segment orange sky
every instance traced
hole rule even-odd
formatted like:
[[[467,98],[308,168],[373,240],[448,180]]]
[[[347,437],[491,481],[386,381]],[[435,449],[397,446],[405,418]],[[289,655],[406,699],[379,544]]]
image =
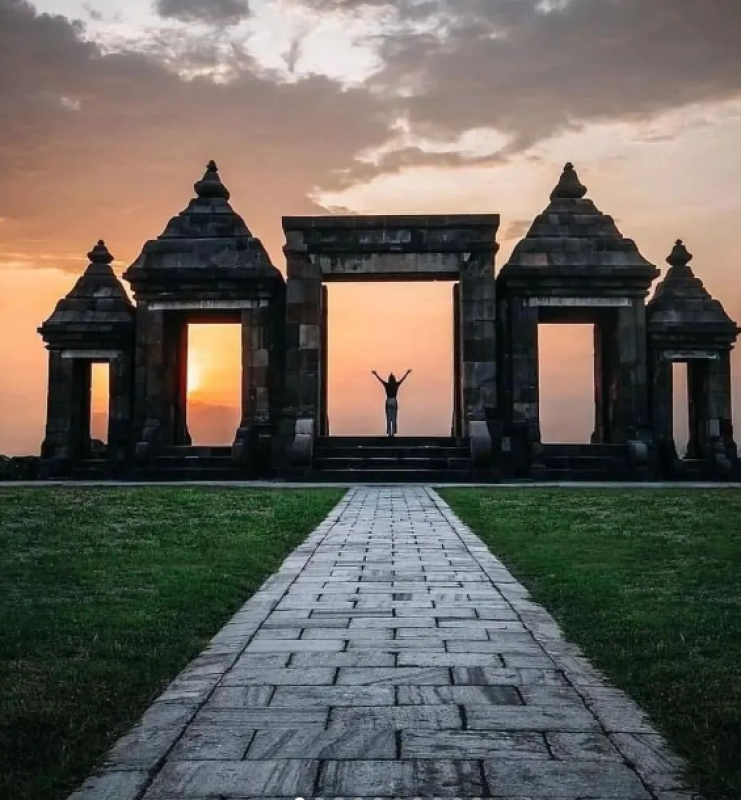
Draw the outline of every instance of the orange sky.
[[[673,240],[681,236],[695,255],[694,269],[734,318],[741,321],[741,153],[741,55],[732,31],[741,29],[738,0],[613,0],[581,0],[548,5],[537,0],[432,0],[414,14],[412,1],[254,0],[240,19],[215,20],[207,0],[182,0],[180,17],[158,14],[151,0],[37,0],[0,1],[0,453],[37,453],[43,433],[47,357],[36,329],[86,265],[84,254],[103,236],[122,270],[187,202],[208,158],[216,158],[237,209],[283,271],[281,214],[494,212],[502,215],[500,266],[535,215],[544,208],[565,160],[573,160],[592,198],[662,271]],[[451,414],[451,285],[356,284],[330,287],[330,420],[335,433],[381,433],[383,396],[368,371],[415,370],[401,394],[401,433],[447,433]],[[542,334],[543,427],[548,439],[585,439],[592,430],[591,335],[587,330],[549,329]],[[191,427],[195,440],[229,440],[238,420],[239,345],[235,328],[202,328],[191,333],[192,370],[200,374],[191,399]],[[735,410],[741,414],[741,360],[734,354]]]

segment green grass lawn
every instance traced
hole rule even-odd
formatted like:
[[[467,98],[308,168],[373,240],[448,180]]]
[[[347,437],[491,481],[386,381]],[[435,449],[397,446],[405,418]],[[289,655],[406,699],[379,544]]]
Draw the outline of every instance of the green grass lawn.
[[[582,646],[586,654],[619,686],[645,707],[676,748],[691,762],[693,778],[708,798],[741,799],[741,492],[733,490],[485,490],[447,489],[440,494],[561,623],[568,638]]]
[[[193,488],[45,488],[0,490],[0,797],[16,800],[47,800],[63,797],[83,779],[116,738],[130,726],[169,681],[188,662],[334,506],[344,493],[336,490],[282,491]]]

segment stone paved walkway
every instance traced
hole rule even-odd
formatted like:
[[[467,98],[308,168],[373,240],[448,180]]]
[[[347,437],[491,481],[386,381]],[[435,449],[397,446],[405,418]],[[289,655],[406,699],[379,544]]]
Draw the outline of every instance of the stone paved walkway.
[[[561,635],[552,619],[430,488],[353,488],[337,508],[148,710],[140,724],[113,748],[102,771],[89,779],[73,800],[212,800],[216,798],[411,797],[585,798],[631,800],[691,800],[680,776],[682,764],[671,754],[635,704],[608,684]]]

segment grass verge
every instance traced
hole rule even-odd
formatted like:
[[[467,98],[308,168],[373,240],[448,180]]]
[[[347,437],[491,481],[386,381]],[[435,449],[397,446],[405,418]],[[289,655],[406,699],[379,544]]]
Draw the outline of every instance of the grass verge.
[[[733,490],[488,490],[448,489],[439,493],[561,624],[567,637],[582,646],[585,652],[613,681],[640,703],[691,765],[693,778],[707,797],[733,799],[741,798],[741,492]]]
[[[222,625],[326,515],[344,493],[338,490],[276,491],[194,488],[44,488],[0,490],[0,796],[20,800],[54,800],[66,796],[87,774],[113,741],[127,729],[176,673],[199,652]]]

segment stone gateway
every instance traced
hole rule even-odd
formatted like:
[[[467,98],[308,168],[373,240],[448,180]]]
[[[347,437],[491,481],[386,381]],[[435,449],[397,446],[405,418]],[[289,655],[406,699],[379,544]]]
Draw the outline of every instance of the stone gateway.
[[[187,208],[171,220],[158,238],[148,242],[123,277],[131,286],[134,304],[111,268],[113,257],[102,240],[89,252],[89,267],[39,330],[49,351],[48,413],[41,458],[44,477],[191,478],[280,478],[411,481],[531,479],[728,479],[741,473],[732,426],[730,354],[740,330],[692,272],[691,255],[679,240],[668,258],[670,269],[647,303],[648,293],[660,273],[591,201],[572,164],[567,164],[548,205],[496,275],[498,215],[284,217],[287,278],[272,264],[265,249],[230,204],[230,195],[212,161]],[[453,418],[449,437],[421,438],[332,437],[328,412],[328,283],[333,281],[450,281],[454,308]],[[543,444],[540,430],[538,332],[540,323],[588,323],[594,327],[595,413],[591,442],[580,445]],[[192,448],[187,419],[187,333],[190,322],[235,322],[242,327],[242,412],[231,448]],[[93,447],[90,431],[91,366],[99,361],[110,364],[108,444],[101,453]],[[687,363],[690,440],[686,455],[680,458],[673,438],[673,363]]]

